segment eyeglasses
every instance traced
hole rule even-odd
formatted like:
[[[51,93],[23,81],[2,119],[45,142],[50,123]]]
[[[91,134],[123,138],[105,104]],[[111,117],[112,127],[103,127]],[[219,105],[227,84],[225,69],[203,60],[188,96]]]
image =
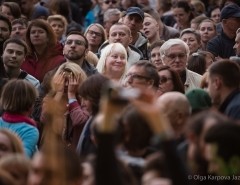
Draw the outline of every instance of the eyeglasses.
[[[160,84],[166,83],[167,81],[172,79],[173,78],[162,76],[160,78]]]
[[[186,57],[187,55],[185,53],[182,53],[178,54],[174,54],[164,55],[171,60],[175,60],[178,56],[179,59],[182,59]]]
[[[92,30],[88,30],[87,34],[88,32],[90,35],[94,35],[94,34],[99,37],[102,37],[102,34],[94,31]]]
[[[107,1],[109,0],[103,2],[106,4],[109,4],[111,2],[112,4],[116,4],[117,2],[118,1]]]
[[[70,39],[65,41],[65,45],[72,45],[72,43],[73,43],[79,46],[86,46],[86,43],[84,41],[78,40],[72,40]]]
[[[125,77],[126,78],[131,78],[133,80],[149,80],[152,78],[145,76],[136,74],[128,73],[130,74],[126,74]]]

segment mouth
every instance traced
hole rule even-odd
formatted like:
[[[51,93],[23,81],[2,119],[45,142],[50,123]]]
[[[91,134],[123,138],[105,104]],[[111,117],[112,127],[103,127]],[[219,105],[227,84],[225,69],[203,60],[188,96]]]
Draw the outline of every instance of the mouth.
[[[146,36],[147,35],[151,32],[149,31],[146,31],[144,32]]]

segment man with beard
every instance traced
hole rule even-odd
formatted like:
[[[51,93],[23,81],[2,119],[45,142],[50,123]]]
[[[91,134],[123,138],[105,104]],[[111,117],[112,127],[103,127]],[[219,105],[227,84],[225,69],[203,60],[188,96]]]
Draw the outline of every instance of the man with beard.
[[[89,62],[85,60],[85,56],[87,55],[88,51],[88,43],[86,37],[81,34],[81,32],[77,31],[71,31],[67,34],[65,44],[63,50],[63,54],[66,60],[66,62],[72,62],[78,64],[83,70],[86,74],[88,76],[92,75],[93,74],[98,73],[96,68],[92,66]],[[33,116],[36,121],[40,120],[41,106],[42,98],[50,91],[51,87],[51,80],[56,71],[57,71],[58,67],[50,71],[45,75],[42,83],[41,84],[39,91],[39,99],[36,104],[34,108]]]
[[[3,51],[3,45],[6,40],[10,37],[11,29],[12,29],[10,20],[6,17],[4,15],[0,15],[0,54],[2,57]]]
[[[67,62],[73,62],[77,64],[84,70],[87,75],[88,76],[89,76],[96,73],[97,71],[94,67],[85,60],[85,56],[87,55],[88,51],[88,42],[86,38],[80,32],[76,31],[71,31],[66,37],[65,46],[64,44],[63,53],[64,57],[65,57]]]

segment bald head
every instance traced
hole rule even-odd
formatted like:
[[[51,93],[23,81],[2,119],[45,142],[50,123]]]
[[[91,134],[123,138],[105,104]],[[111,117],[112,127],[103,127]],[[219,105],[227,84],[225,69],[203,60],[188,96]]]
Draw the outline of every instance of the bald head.
[[[158,98],[157,103],[158,104],[161,111],[165,113],[168,117],[173,128],[177,135],[182,133],[182,131],[185,125],[187,120],[191,113],[191,107],[189,102],[185,95],[181,93],[177,92],[167,92]]]

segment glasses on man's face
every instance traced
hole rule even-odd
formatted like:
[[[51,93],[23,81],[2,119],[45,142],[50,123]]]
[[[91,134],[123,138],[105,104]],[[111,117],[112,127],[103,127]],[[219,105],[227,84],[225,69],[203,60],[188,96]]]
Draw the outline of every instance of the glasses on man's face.
[[[110,1],[108,0],[103,2],[106,4],[109,4],[111,2],[112,4],[116,4],[117,2],[118,1]]]
[[[99,37],[102,37],[102,34],[94,31],[92,30],[88,30],[87,34],[88,32],[90,35],[94,35],[94,34]]]
[[[73,40],[69,39],[65,41],[65,45],[72,45],[74,42],[75,45],[82,46],[86,46],[85,42],[80,40]]]
[[[182,53],[178,54],[171,54],[167,55],[165,54],[166,57],[171,60],[174,60],[178,58],[180,59],[184,59],[187,55],[185,53]]]
[[[127,74],[125,75],[125,79],[130,79],[131,78],[133,80],[149,80],[152,78],[145,76],[132,73]]]
[[[172,79],[173,78],[162,76],[160,76],[160,82],[159,80],[160,84],[166,83],[167,81]]]

